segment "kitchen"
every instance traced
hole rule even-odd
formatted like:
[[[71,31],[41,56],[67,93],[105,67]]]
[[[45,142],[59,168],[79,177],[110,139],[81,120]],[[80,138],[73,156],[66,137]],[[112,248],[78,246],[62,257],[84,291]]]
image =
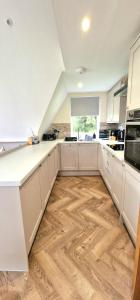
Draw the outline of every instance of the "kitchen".
[[[140,21],[140,5],[139,1],[110,2],[106,5],[99,1],[73,1],[69,2],[52,0],[37,2],[32,1],[23,3],[7,0],[0,4],[2,15],[0,34],[2,42],[0,53],[1,61],[0,76],[1,80],[0,95],[1,108],[0,115],[0,224],[1,239],[0,256],[0,300],[21,299],[66,299],[93,299],[97,300],[112,299],[140,300],[140,242],[139,238],[140,226],[139,214],[140,198],[140,154],[139,150],[140,122]]]

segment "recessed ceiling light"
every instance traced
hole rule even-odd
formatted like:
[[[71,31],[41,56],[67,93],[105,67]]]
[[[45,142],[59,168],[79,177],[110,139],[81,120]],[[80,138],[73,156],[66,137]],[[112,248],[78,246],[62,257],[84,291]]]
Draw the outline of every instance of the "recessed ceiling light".
[[[90,28],[90,21],[89,17],[84,17],[81,24],[83,32],[87,32]]]
[[[80,87],[80,90],[83,86],[83,83],[81,82],[80,81],[77,85],[79,89]]]

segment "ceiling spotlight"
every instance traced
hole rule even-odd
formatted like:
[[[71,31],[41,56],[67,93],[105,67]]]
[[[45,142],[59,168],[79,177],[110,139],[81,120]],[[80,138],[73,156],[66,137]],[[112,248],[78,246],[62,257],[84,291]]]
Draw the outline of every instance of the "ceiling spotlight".
[[[81,82],[80,81],[77,85],[80,90],[83,86],[83,83]]]
[[[82,30],[83,32],[87,32],[90,28],[90,21],[89,17],[84,17],[81,24]]]

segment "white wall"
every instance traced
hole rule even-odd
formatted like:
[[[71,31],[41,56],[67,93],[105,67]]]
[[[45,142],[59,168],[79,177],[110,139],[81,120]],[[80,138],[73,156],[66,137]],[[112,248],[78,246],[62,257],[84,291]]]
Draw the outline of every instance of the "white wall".
[[[39,137],[41,138],[43,133],[46,132],[46,131],[52,123],[54,119],[62,104],[63,103],[65,103],[65,99],[66,99],[67,92],[65,88],[64,81],[64,75],[63,72],[60,78],[54,93],[50,103],[47,109],[43,120],[40,127],[39,132]]]
[[[52,7],[51,0],[1,0],[0,3],[0,141],[25,140],[31,135],[30,127],[35,131],[37,135],[42,120],[51,99],[59,78],[64,67],[62,59]],[[9,27],[5,21],[10,17],[13,19],[13,26]]]
[[[53,123],[70,123],[71,121],[71,100],[70,102],[71,97],[84,97],[88,96],[99,97],[100,101],[99,104],[100,122],[106,122],[106,116],[107,98],[107,93],[104,93],[98,92],[96,93],[77,93],[69,94],[59,110],[56,116],[53,120]]]

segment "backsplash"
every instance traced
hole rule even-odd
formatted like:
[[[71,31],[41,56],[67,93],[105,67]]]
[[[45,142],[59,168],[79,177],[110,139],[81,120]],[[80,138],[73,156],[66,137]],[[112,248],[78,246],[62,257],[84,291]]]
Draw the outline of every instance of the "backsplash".
[[[100,124],[100,130],[107,130],[105,129],[109,130],[107,129],[114,129],[112,130],[117,129],[118,129],[118,124],[112,123],[113,124],[109,124],[105,122],[103,123],[102,121]]]
[[[71,124],[69,123],[53,123],[49,129],[50,131],[53,128],[55,128],[59,130],[60,130],[59,137],[61,139],[62,139],[66,136],[71,136]],[[100,125],[100,130],[111,129],[121,129],[121,130],[125,128],[124,125],[125,124],[116,124],[114,123],[110,124],[101,122]]]
[[[60,130],[60,132],[58,138],[62,139],[66,136],[70,136],[71,134],[71,124],[69,123],[53,123],[49,129],[50,130],[53,128],[55,128],[59,130]]]

